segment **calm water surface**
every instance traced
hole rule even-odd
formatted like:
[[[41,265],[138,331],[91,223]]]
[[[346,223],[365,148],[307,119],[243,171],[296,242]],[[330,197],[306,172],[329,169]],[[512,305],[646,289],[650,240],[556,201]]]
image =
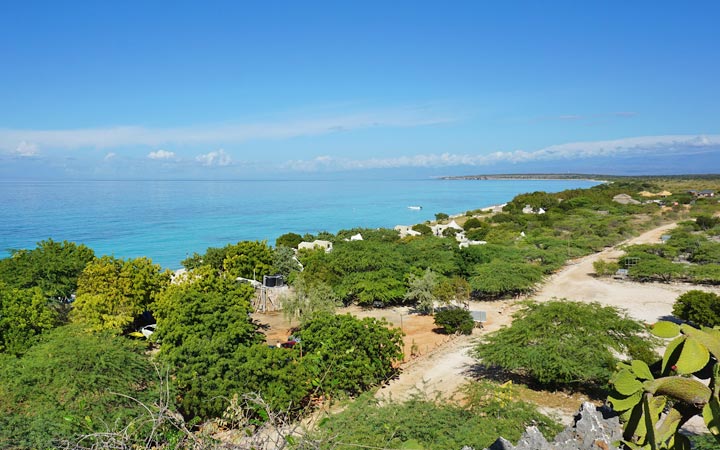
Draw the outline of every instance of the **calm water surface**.
[[[204,252],[208,246],[221,246],[243,240],[267,240],[271,245],[278,236],[287,232],[316,233],[323,230],[332,232],[355,227],[392,227],[398,224],[408,225],[432,219],[437,211],[452,214],[509,201],[517,194],[541,190],[549,192],[594,186],[598,182],[577,180],[451,180],[424,179],[420,180],[210,181],[85,181],[63,182],[0,182],[0,257],[8,257],[10,249],[33,248],[37,242],[49,238],[83,243],[93,248],[97,255],[107,254],[122,257],[148,256],[164,267],[175,269],[180,267],[180,261],[193,252]],[[407,209],[412,205],[422,205],[421,211]]]

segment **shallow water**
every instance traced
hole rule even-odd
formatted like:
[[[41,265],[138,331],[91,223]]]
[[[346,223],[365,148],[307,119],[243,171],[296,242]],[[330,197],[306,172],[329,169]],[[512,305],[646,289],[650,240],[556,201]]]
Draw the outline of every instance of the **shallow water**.
[[[509,201],[517,194],[542,190],[549,192],[594,186],[598,182],[578,180],[455,180],[420,179],[416,180],[319,180],[259,181],[84,181],[62,182],[0,182],[0,257],[9,256],[9,249],[33,248],[37,242],[49,238],[83,243],[94,249],[97,255],[107,254],[122,257],[148,256],[164,267],[175,269],[180,267],[180,261],[194,252],[204,252],[208,246],[221,246],[243,240],[266,240],[273,245],[278,236],[288,232],[304,233],[331,232],[356,227],[392,227],[398,224],[408,225],[433,219],[436,212],[454,214]],[[413,205],[423,206],[421,210],[408,209]]]

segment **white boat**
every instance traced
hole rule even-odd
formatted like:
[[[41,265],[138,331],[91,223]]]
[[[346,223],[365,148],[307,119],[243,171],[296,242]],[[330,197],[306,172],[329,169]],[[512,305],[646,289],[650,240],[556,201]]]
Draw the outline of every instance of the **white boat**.
[[[422,210],[422,206],[408,206],[408,209],[415,210]]]

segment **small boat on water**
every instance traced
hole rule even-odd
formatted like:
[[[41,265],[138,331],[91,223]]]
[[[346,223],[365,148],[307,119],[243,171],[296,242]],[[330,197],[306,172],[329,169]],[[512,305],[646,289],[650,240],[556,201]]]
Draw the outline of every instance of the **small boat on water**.
[[[413,210],[422,210],[422,206],[408,206],[408,209]]]

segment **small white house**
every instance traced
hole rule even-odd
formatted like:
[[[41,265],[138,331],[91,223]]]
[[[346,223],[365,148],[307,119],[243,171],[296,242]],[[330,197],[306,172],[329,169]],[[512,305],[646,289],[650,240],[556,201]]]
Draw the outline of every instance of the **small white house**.
[[[363,237],[362,237],[361,233],[358,233],[350,237],[350,241],[363,241]]]
[[[332,242],[324,240],[316,240],[312,242],[301,242],[298,246],[298,250],[306,249],[309,250],[313,250],[318,248],[323,249],[327,253],[331,252],[333,247]]]
[[[411,226],[399,225],[398,225],[394,227],[394,231],[398,231],[400,238],[403,238],[407,236],[420,236],[421,234],[420,232],[413,230]]]

